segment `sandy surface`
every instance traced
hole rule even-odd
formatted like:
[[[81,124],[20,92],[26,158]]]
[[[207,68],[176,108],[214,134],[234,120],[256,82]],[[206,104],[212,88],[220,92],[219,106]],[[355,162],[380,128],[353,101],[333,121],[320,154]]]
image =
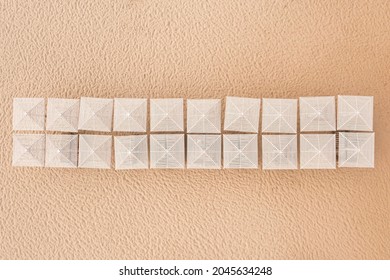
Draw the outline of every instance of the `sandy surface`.
[[[330,1],[209,1],[160,0],[110,1],[4,1],[0,2],[0,122],[1,127],[0,236],[0,258],[7,259],[124,259],[193,259],[204,258],[339,259],[350,258],[379,259],[390,258],[390,216],[389,212],[390,158],[390,2],[386,0]],[[255,97],[290,97],[338,94],[373,95],[375,104],[374,128],[376,132],[376,168],[371,170],[341,169],[330,171],[281,171],[267,172],[260,170],[210,171],[167,171],[159,170],[127,171],[24,169],[11,167],[12,140],[11,107],[13,97],[149,97],[222,98],[228,95]]]

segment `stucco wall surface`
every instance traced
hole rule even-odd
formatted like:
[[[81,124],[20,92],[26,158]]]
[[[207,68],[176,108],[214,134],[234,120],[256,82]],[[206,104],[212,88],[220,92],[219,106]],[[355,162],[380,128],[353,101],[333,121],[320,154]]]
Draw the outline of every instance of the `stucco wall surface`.
[[[389,204],[390,168],[390,0],[269,1],[211,0],[190,1],[180,0],[54,1],[0,0],[0,174],[0,259],[240,259],[245,258],[296,259],[390,259],[390,208]],[[329,171],[202,170],[150,170],[117,172],[113,170],[83,170],[12,168],[12,98],[17,97],[53,97],[76,98],[83,96],[108,97],[148,97],[223,98],[228,95],[234,96],[296,98],[300,96],[333,95],[339,94],[373,95],[375,104],[374,127],[376,134],[376,169],[340,169]]]

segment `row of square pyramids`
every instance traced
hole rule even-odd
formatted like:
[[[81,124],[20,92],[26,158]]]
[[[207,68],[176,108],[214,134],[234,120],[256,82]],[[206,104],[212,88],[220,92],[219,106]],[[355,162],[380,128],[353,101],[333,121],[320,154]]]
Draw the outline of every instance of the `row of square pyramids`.
[[[223,138],[219,135],[205,134],[187,134],[187,154],[185,148],[184,134],[150,134],[150,154],[148,149],[149,143],[147,135],[114,136],[115,169],[148,169],[150,160],[150,168],[173,169],[182,169],[186,167],[190,169],[220,169],[222,166],[222,138],[223,142],[223,167],[237,169],[258,168],[258,134],[224,134]],[[13,166],[80,168],[90,168],[107,169],[111,168],[112,156],[112,136],[82,134],[78,135],[62,134],[13,134]],[[300,169],[336,169],[336,134],[300,134]],[[374,167],[374,133],[339,132],[338,151],[338,167]],[[298,169],[297,135],[262,135],[262,169]]]
[[[47,104],[47,112],[44,98],[15,98],[13,105],[13,129],[17,131],[44,131],[46,114],[46,130],[63,132],[94,131],[109,132],[113,131],[132,132],[147,132],[147,99],[118,98],[108,99],[81,97],[81,99],[57,99],[49,98]],[[300,131],[305,132],[328,131],[336,131],[336,104],[334,96],[319,97],[299,97]],[[340,95],[338,99],[337,120],[337,131],[373,131],[373,96],[344,96]],[[249,133],[258,133],[260,114],[261,98],[226,97],[224,130]],[[262,133],[297,133],[297,99],[281,99],[263,98],[262,115]],[[187,133],[221,133],[221,99],[187,99]],[[155,132],[184,132],[184,125],[183,98],[169,98],[167,99],[150,99],[150,131]]]

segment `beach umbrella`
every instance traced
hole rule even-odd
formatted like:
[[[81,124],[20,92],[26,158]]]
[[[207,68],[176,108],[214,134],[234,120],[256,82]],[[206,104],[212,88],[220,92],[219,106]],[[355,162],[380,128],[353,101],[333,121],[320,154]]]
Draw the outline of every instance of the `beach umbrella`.
[[[112,136],[102,135],[79,135],[79,168],[90,168],[107,169],[111,168],[111,160],[112,140]]]
[[[336,131],[335,116],[335,98],[332,96],[326,96],[324,97],[299,97],[300,115],[300,131]]]
[[[187,129],[188,133],[221,133],[221,103],[220,99],[187,99]]]
[[[47,134],[46,137],[46,154],[45,167],[52,167],[73,168],[77,168],[78,164],[78,135],[64,135],[66,134],[51,135]]]
[[[362,133],[340,132],[339,135],[339,167],[371,168],[374,168],[374,155],[375,133]]]
[[[119,98],[114,98],[114,131],[131,132],[146,132],[147,114],[147,99],[141,99]]]
[[[45,128],[45,98],[13,98],[13,130],[17,130],[32,131],[32,130],[39,131],[43,131]]]
[[[297,99],[275,99],[263,98],[262,124],[262,132],[277,133],[297,133]]]
[[[112,128],[113,99],[94,98],[82,97],[80,101],[80,109],[79,124],[78,126],[79,130],[97,131],[106,132],[111,132]]]
[[[184,134],[157,134],[150,136],[150,154],[151,168],[172,169],[183,169],[185,165]]]
[[[166,99],[150,99],[150,113],[151,131],[177,131],[179,132],[184,131],[183,118],[183,98],[168,98]]]
[[[43,167],[45,163],[45,134],[13,134],[13,157],[12,166],[38,167]]]
[[[257,134],[223,134],[223,150],[224,164],[224,168],[229,169],[247,169],[258,168],[258,139]]]
[[[78,130],[79,113],[80,103],[79,99],[65,99],[49,98],[47,106],[47,131],[70,132],[77,132]]]
[[[355,131],[373,131],[373,96],[338,96],[338,117],[337,126],[338,130]]]
[[[221,135],[193,135],[189,134],[187,137],[187,168],[192,169],[221,169]]]
[[[263,169],[297,169],[297,135],[262,135],[262,159]]]
[[[336,169],[336,139],[335,134],[300,134],[300,169]]]
[[[231,131],[246,132],[250,132],[257,133],[259,124],[260,103],[261,103],[260,99],[254,98],[228,97],[226,99],[225,119],[224,126],[224,130]]]
[[[118,136],[114,138],[115,152],[115,169],[119,170],[132,169],[148,169],[148,150],[147,135],[132,135],[130,136]]]

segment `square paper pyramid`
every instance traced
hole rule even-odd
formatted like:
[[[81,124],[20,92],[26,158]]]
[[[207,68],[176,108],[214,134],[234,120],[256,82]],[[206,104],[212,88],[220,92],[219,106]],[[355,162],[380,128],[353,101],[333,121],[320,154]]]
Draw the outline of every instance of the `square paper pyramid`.
[[[114,138],[115,148],[115,169],[119,170],[130,169],[148,169],[148,150],[147,135],[135,135],[133,136],[120,136]]]
[[[138,99],[118,98],[114,98],[114,131],[133,132],[146,132],[147,112],[147,99]]]
[[[245,169],[258,168],[258,139],[257,134],[224,134],[223,137],[223,144],[224,168],[229,169]]]
[[[335,99],[332,95],[328,97],[299,97],[300,109],[300,125],[301,131],[336,131],[335,112]]]
[[[371,168],[374,168],[374,155],[375,133],[344,133],[339,133],[339,167]]]
[[[218,99],[187,99],[187,127],[188,133],[221,133],[221,101]]]
[[[113,99],[88,98],[82,97],[80,101],[80,109],[79,124],[78,126],[79,130],[98,131],[107,132],[111,132],[112,128]]]
[[[51,131],[68,132],[78,132],[79,110],[80,104],[79,99],[63,99],[49,98],[47,108],[47,130]]]
[[[296,135],[262,135],[262,153],[263,169],[297,169],[297,139]]]
[[[14,98],[13,103],[13,130],[17,130],[32,131],[32,130],[39,131],[43,131],[45,128],[45,98]]]
[[[338,119],[337,124],[338,130],[361,131],[373,131],[373,96],[338,96]]]
[[[187,168],[192,169],[192,168],[201,169],[221,169],[221,135],[187,135]]]
[[[112,140],[112,136],[98,135],[79,135],[79,168],[90,168],[107,169],[111,168],[111,160]]]
[[[78,152],[78,135],[46,135],[46,156],[45,167],[52,167],[73,168],[77,168]]]
[[[335,134],[300,134],[300,165],[301,169],[336,169],[336,147]]]
[[[36,167],[43,167],[45,162],[45,134],[13,134],[13,166]]]
[[[297,133],[297,99],[271,99],[263,98],[262,128],[262,132],[279,133]]]
[[[168,169],[172,168],[177,169],[183,169],[185,164],[184,136],[183,134],[159,134],[155,135],[150,135],[150,150],[151,168],[155,168]]]
[[[260,99],[252,98],[228,97],[226,99],[226,106],[225,115],[224,130],[231,131],[246,132],[250,132],[257,133],[259,125]]]
[[[183,119],[183,98],[173,98],[169,99],[150,99],[150,108],[151,114],[150,118],[151,126],[151,131],[176,131],[180,132],[184,130]]]

